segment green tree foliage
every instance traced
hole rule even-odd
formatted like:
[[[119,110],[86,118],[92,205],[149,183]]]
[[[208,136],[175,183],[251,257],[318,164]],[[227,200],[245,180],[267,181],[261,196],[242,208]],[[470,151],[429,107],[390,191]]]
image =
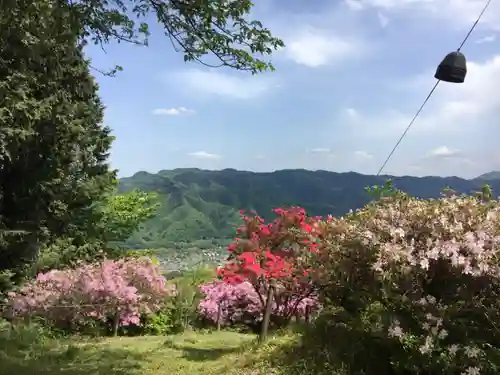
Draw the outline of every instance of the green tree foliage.
[[[118,195],[112,194],[96,205],[91,215],[94,219],[82,234],[86,236],[84,242],[80,243],[71,237],[59,237],[46,246],[42,247],[38,258],[31,268],[31,274],[75,265],[78,261],[94,261],[104,256],[109,257],[117,257],[125,254],[129,256],[134,254],[124,251],[119,245],[133,234],[132,233],[140,228],[141,224],[155,215],[157,205],[155,194],[141,192],[137,190],[133,190],[125,194]],[[154,255],[143,250],[140,255]]]
[[[71,18],[67,11],[48,0],[28,1],[1,1],[0,12],[0,216],[1,225],[0,269],[14,269],[28,263],[39,255],[41,244],[55,243],[61,238],[73,238],[72,245],[81,246],[85,244],[85,228],[89,227],[96,204],[109,194],[115,180],[114,172],[110,171],[106,161],[111,142],[110,129],[101,125],[103,118],[103,107],[97,93],[97,86],[89,73],[88,62],[83,58],[82,47],[78,45],[78,37],[70,26]]]
[[[255,73],[274,68],[270,62],[263,60],[262,56],[269,55],[275,50],[284,46],[283,42],[274,36],[259,21],[246,19],[254,4],[249,0],[136,0],[126,1],[120,0],[58,0],[59,6],[69,9],[76,26],[84,31],[84,38],[102,46],[112,40],[141,44],[147,44],[150,33],[148,23],[144,22],[149,14],[154,14],[158,23],[163,26],[165,35],[170,39],[176,51],[183,53],[185,61],[196,61],[211,67],[219,67],[224,66]]]
[[[146,193],[136,189],[124,194],[111,195],[99,206],[100,221],[94,224],[98,226],[101,234],[99,239],[105,243],[109,243],[119,241],[123,241],[130,237],[135,231],[139,229],[142,223],[149,219],[155,217],[157,206],[155,193]]]
[[[140,228],[140,224],[154,215],[153,194],[134,191],[118,196],[111,195],[116,187],[115,173],[106,163],[112,139],[109,128],[102,126],[103,108],[97,93],[97,86],[89,73],[90,66],[82,51],[89,40],[102,45],[113,40],[147,44],[149,29],[145,22],[135,23],[134,19],[143,20],[153,12],[176,47],[183,52],[186,61],[197,61],[209,66],[225,66],[254,73],[273,68],[270,63],[259,58],[284,45],[282,41],[276,38],[257,21],[246,21],[253,4],[248,0],[221,1],[135,0],[124,2],[120,0],[55,0],[5,0],[0,6],[0,270],[14,270],[17,275],[72,264],[79,260],[92,260],[107,253],[109,244],[122,241]],[[212,221],[222,222],[232,215],[213,206],[208,223],[202,215],[194,215],[188,225],[177,225],[175,216],[171,224],[178,237],[184,237],[206,221],[205,231],[208,235],[218,231]],[[209,55],[216,61],[215,65],[205,59]]]

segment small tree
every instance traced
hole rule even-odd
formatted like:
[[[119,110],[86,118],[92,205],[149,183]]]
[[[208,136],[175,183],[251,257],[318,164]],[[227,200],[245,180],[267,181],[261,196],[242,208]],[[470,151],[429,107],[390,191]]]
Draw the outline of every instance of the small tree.
[[[101,259],[122,257],[128,254],[121,246],[124,241],[147,220],[155,215],[157,206],[155,194],[133,190],[127,193],[118,195],[114,194],[104,197],[102,202],[97,202],[92,209],[86,212],[88,216],[85,220],[80,221],[81,225],[78,232],[59,237],[47,245],[42,247],[36,260],[32,265],[30,273],[32,277],[41,272],[45,272],[52,269],[58,269],[77,265],[80,261],[95,262]],[[143,251],[141,256],[148,255]]]
[[[147,193],[136,189],[123,194],[113,194],[106,198],[99,206],[97,210],[98,215],[97,220],[94,224],[94,229],[96,230],[98,239],[106,244],[122,242],[126,240],[145,222],[156,215],[156,210],[158,206],[156,193]]]
[[[266,225],[258,215],[249,216],[242,213],[244,224],[238,231],[241,237],[236,239],[228,248],[229,254],[228,263],[218,271],[225,282],[236,284],[243,282],[249,282],[254,288],[258,295],[264,312],[261,337],[261,342],[266,339],[267,331],[270,320],[278,324],[287,324],[296,313],[301,301],[313,295],[315,290],[311,280],[311,266],[316,251],[315,232],[316,219],[307,216],[304,210],[295,206],[287,210],[283,209],[275,209],[277,218],[272,222]]]

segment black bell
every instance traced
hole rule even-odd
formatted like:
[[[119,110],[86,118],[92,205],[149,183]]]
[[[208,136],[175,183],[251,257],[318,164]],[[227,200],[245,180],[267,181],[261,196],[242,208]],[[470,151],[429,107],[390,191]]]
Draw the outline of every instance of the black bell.
[[[466,73],[467,73],[466,60],[465,56],[460,52],[456,51],[448,54],[443,60],[440,64],[437,69],[434,77],[439,80],[452,83],[462,83],[465,81]]]

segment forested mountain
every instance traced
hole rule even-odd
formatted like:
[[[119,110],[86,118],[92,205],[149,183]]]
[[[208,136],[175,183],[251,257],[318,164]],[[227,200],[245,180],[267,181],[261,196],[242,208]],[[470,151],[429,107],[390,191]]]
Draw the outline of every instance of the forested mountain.
[[[492,187],[495,194],[500,194],[500,179],[484,178],[484,175],[472,180],[468,180],[456,177],[425,177],[421,178],[408,176],[399,177],[363,175],[358,173],[339,173],[323,171],[291,170],[282,170],[269,173],[257,173],[227,169],[219,171],[211,171],[196,169],[162,170],[156,174],[139,172],[131,177],[120,179],[119,192],[126,192],[136,188],[148,192],[158,192],[160,200],[159,215],[145,224],[144,228],[129,240],[128,244],[133,247],[166,247],[175,242],[196,240],[202,238],[226,238],[233,235],[235,226],[239,221],[239,209],[254,210],[264,217],[272,217],[272,208],[295,205],[303,207],[312,215],[341,215],[352,209],[360,208],[368,202],[371,198],[365,190],[366,186],[381,185],[390,177],[396,187],[414,196],[425,198],[438,197],[443,188],[448,187],[460,193],[469,193],[479,190],[486,180]]]
[[[486,181],[496,180],[500,180],[500,171],[492,171],[481,175],[476,179]]]

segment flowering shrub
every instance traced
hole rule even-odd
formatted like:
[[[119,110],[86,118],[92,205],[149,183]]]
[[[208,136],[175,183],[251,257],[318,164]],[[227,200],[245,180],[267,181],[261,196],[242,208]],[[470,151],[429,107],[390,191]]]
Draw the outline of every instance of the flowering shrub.
[[[58,326],[64,326],[68,324],[73,327],[85,324],[90,321],[97,320],[105,322],[109,319],[115,319],[118,326],[139,325],[141,314],[149,314],[159,310],[162,306],[167,296],[171,295],[174,291],[171,286],[167,286],[159,268],[147,258],[127,258],[118,260],[105,260],[99,263],[81,265],[76,269],[56,270],[45,273],[39,274],[36,279],[22,286],[18,291],[9,293],[8,303],[9,307],[8,312],[11,317],[41,317]]]
[[[397,192],[343,218],[317,222],[316,228],[320,266],[313,275],[316,283],[321,286],[321,298],[341,307],[351,317],[352,327],[378,338],[378,346],[385,345],[391,357],[387,360],[393,368],[413,373],[478,375],[497,373],[500,365],[500,332],[497,327],[500,322],[500,202],[473,197],[450,196],[435,200],[419,200]]]
[[[263,316],[264,308],[262,303],[263,297],[258,294],[253,285],[248,282],[244,282],[236,284],[232,284],[221,281],[217,281],[200,286],[200,288],[205,297],[198,305],[198,311],[204,318],[215,323],[219,318],[220,325],[227,325],[241,323],[252,323],[261,321]],[[273,314],[280,316],[285,312],[293,309],[297,316],[303,317],[307,314],[315,310],[319,307],[318,300],[315,298],[308,297],[299,299],[290,299],[286,302],[293,306],[286,306],[273,302]]]
[[[244,282],[235,285],[227,283],[223,281],[216,281],[200,286],[200,290],[206,297],[200,301],[198,307],[199,313],[205,318],[215,323],[219,317],[220,324],[225,325],[232,324],[244,321],[257,319],[262,313],[263,309],[258,294],[250,283]],[[219,314],[219,305],[220,307],[220,317]]]
[[[302,308],[309,305],[318,309],[317,303],[312,303],[315,292],[311,277],[311,267],[317,248],[315,240],[315,226],[318,219],[307,216],[304,209],[296,207],[288,209],[275,209],[276,218],[273,222],[265,224],[263,219],[256,215],[249,216],[241,213],[245,224],[236,231],[241,236],[228,246],[229,255],[227,264],[220,268],[218,272],[221,279],[226,283],[237,285],[241,283],[246,283],[242,288],[249,289],[249,285],[253,286],[254,291],[248,303],[253,311],[259,306],[258,314],[259,318],[266,306],[265,297],[273,285],[273,315],[280,317],[282,321],[287,322],[293,316],[298,314]],[[221,286],[223,293],[214,292],[219,297],[208,296],[205,303],[214,303],[219,300],[224,293],[239,293],[240,289],[227,286]],[[241,301],[235,297],[230,297],[228,301]],[[231,306],[232,302],[223,302]],[[238,307],[240,302],[234,302]]]

